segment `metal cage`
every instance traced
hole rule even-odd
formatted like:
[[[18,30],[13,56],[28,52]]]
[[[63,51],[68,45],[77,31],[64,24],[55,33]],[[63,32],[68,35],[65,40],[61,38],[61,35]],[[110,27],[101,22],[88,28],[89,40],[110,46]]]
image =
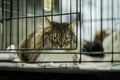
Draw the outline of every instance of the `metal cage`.
[[[8,80],[13,78],[19,80],[27,79],[34,80],[34,79],[38,80],[37,78],[48,80],[49,79],[53,80],[54,79],[60,80],[66,78],[70,79],[69,80],[73,79],[71,76],[75,76],[74,79],[78,78],[82,79],[101,79],[99,80],[106,78],[113,79],[112,77],[113,75],[116,79],[116,75],[111,74],[111,72],[118,71],[119,71],[119,66],[120,56],[119,52],[120,42],[120,30],[120,24],[119,19],[120,13],[119,8],[120,10],[120,0],[0,0],[0,72],[6,76],[1,77],[0,75],[0,79]],[[58,27],[61,27],[63,23],[71,25],[70,26],[70,42],[68,43],[69,47],[67,48],[62,48],[63,44],[61,43],[59,48],[54,48],[52,42],[50,47],[46,48],[45,36],[47,36],[44,34],[45,30],[44,28],[46,24],[47,25],[45,20],[46,16],[50,22],[55,22],[59,23]],[[44,57],[48,55],[48,58],[51,55],[57,55],[53,58],[60,55],[64,57],[63,58],[59,60],[47,61],[43,59],[43,61],[35,61],[31,62],[21,61],[18,60],[18,54],[35,54],[45,54]],[[58,69],[54,69],[52,68],[57,68],[50,65],[48,69],[45,65],[41,66],[37,68],[33,65],[36,64],[45,64],[43,63],[58,64],[69,64],[73,63],[72,65],[75,67],[71,69],[71,66],[67,65],[60,65]],[[27,45],[29,45],[27,40],[26,40],[25,44],[26,48],[21,48],[20,45],[21,43],[24,39],[28,39],[28,37],[32,33],[32,39],[34,44],[32,48],[27,48]],[[36,48],[35,44],[37,39],[35,38],[37,30],[39,32],[40,29],[42,34],[41,38],[40,38],[42,42],[41,44],[41,48]],[[75,53],[78,57],[79,56],[77,60],[68,60],[67,55],[74,55]],[[75,28],[75,37],[72,36],[72,24],[71,22],[75,20],[76,21]],[[103,69],[105,64],[109,64],[107,65],[113,68],[107,68]],[[108,72],[109,74],[107,75],[108,77],[104,76],[103,72],[106,73]],[[73,45],[72,39],[76,40],[74,44]],[[26,50],[30,52],[20,52],[21,50],[24,51]],[[61,35],[60,39],[62,43],[62,38],[63,35]],[[66,76],[64,76],[65,73],[70,73]],[[114,63],[118,66],[113,67]],[[18,73],[16,77],[15,78],[14,74],[16,75],[17,72]],[[33,73],[32,77],[28,76]],[[65,68],[70,66],[70,69]],[[53,33],[52,35],[52,41],[53,39]],[[10,57],[14,55],[14,57],[10,58]],[[73,65],[75,62],[77,65]],[[85,67],[84,64],[88,64]],[[99,68],[97,67],[93,67],[95,66],[99,66]],[[47,68],[43,69],[44,66]],[[46,71],[47,73],[48,76],[46,76]],[[89,78],[86,77],[87,74]],[[10,46],[10,45],[14,45],[15,46]],[[91,68],[86,68],[86,67],[90,67]],[[27,66],[23,65],[27,64]],[[52,33],[54,32],[53,30]],[[16,58],[17,55],[17,60]],[[79,65],[80,69],[78,66]],[[55,74],[58,73],[60,74]],[[40,78],[43,77],[45,78]]]
[[[0,49],[2,54],[4,50],[8,50],[7,54],[8,52],[12,50],[17,50],[15,51],[24,50],[32,50],[36,51],[40,50],[43,52],[37,54],[77,54],[81,55],[79,61],[53,61],[56,63],[73,63],[75,62],[80,64],[82,62],[108,62],[108,63],[119,62],[119,59],[118,59],[114,61],[114,54],[119,54],[119,51],[115,51],[114,48],[114,42],[115,44],[114,35],[114,30],[119,30],[119,15],[120,17],[119,11],[120,5],[119,7],[120,1],[118,0],[91,0],[0,0],[0,15],[1,13],[0,22]],[[35,32],[39,29],[41,29],[43,36],[44,34],[45,21],[45,17],[49,18],[51,22],[55,21],[59,23],[61,23],[59,26],[63,23],[65,22],[69,23],[74,20],[76,20],[76,39],[75,48],[72,48],[72,41],[69,43],[70,47],[69,48],[65,48],[61,47],[59,49],[53,48],[53,45],[49,48],[44,48],[44,36],[42,38],[43,42],[42,44],[42,48],[36,49],[34,44],[34,48],[27,48],[21,49],[19,46],[21,41],[25,38],[32,32],[34,33],[33,36],[36,36]],[[109,43],[111,47],[111,48],[110,52],[104,52],[104,50],[102,50],[96,51],[97,47],[95,47],[95,52],[93,49],[94,43],[90,43],[94,41],[95,35],[97,31],[100,31],[101,33],[99,41],[101,42],[100,45],[103,45],[103,36],[102,32],[108,28],[111,29],[111,43]],[[87,60],[87,61],[82,60],[82,54],[90,56],[93,56],[101,58],[101,55],[103,58],[103,55],[107,54],[111,54],[112,56],[108,59],[103,61],[101,60],[95,61],[97,60],[92,61]],[[6,49],[10,44],[14,44],[16,48],[14,49],[10,48]],[[85,45],[87,45],[88,50],[85,49],[86,48],[85,46],[81,44],[83,39],[84,41],[85,39]],[[47,61],[45,62],[41,62],[44,63],[48,63],[52,61]],[[33,41],[35,44],[36,39],[35,37]],[[54,51],[49,52],[47,51],[49,50],[53,50]],[[80,47],[84,46],[82,47],[86,50],[85,51]],[[64,50],[68,51],[66,52],[62,51]],[[15,62],[18,63],[22,63],[20,62]],[[117,41],[118,43],[119,45],[119,41]],[[73,52],[71,53],[71,49]],[[37,62],[32,62],[35,63]],[[72,35],[71,38],[72,39]]]

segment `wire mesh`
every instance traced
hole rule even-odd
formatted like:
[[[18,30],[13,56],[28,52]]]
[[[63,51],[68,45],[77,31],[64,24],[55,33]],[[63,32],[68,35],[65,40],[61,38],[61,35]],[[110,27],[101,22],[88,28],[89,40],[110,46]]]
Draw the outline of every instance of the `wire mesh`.
[[[28,0],[1,0],[0,2],[1,6],[1,10],[0,14],[2,15],[0,22],[1,22],[0,31],[0,50],[3,51],[10,45],[13,44],[16,46],[16,51],[21,54],[59,54],[79,54],[80,56],[79,61],[54,61],[57,63],[62,62],[67,63],[67,62],[71,63],[76,62],[114,62],[114,54],[119,54],[119,52],[114,50],[114,30],[118,30],[119,28],[119,11],[120,5],[119,7],[120,1],[118,0],[114,0],[116,1],[110,0],[97,0],[99,1],[93,0]],[[95,35],[97,31],[101,31],[100,40],[100,45],[103,47],[103,36],[102,32],[109,28],[112,30],[111,34],[112,34],[110,46],[112,47],[110,52],[106,52],[102,49],[99,50],[98,47],[102,47],[94,45],[94,41]],[[46,40],[50,37],[48,35],[46,38],[46,28],[45,30],[46,25],[51,25],[48,23],[46,24],[46,18],[47,16],[48,20],[54,23],[53,25],[58,27],[60,29],[60,41],[56,43],[60,45],[58,46],[57,44],[56,46],[54,42],[48,44]],[[112,54],[111,58],[107,61],[83,61],[82,58],[82,54],[91,56],[100,57],[106,54]],[[67,44],[69,48],[63,47],[65,43],[63,43],[64,38],[62,32],[63,31],[65,31],[59,27],[61,27],[66,24],[70,24],[70,42]],[[76,20],[75,29],[76,32],[73,34],[77,35],[74,37],[72,33],[73,30],[72,26],[73,26],[71,22],[73,21]],[[25,38],[26,42],[24,43],[25,47],[23,48],[20,47],[20,44]],[[54,31],[56,29],[52,27],[52,33],[51,38],[52,36],[52,41],[54,41]],[[41,41],[39,44],[36,44],[39,37]],[[32,42],[28,41],[29,37],[27,36],[31,36]],[[31,42],[35,43],[31,45],[34,47],[28,47]],[[75,39],[75,43],[73,43],[72,39]],[[81,44],[85,41],[85,46]],[[119,63],[119,59],[115,61]],[[14,50],[11,47],[10,50]],[[20,51],[26,51],[24,52],[18,52]],[[40,33],[38,37],[38,32]],[[95,44],[98,44],[97,41]],[[47,61],[45,62],[49,62],[51,61]],[[32,63],[36,63],[38,62],[34,62]],[[39,45],[39,47],[36,46]],[[49,47],[46,46],[49,45]],[[118,43],[119,45],[119,40]]]

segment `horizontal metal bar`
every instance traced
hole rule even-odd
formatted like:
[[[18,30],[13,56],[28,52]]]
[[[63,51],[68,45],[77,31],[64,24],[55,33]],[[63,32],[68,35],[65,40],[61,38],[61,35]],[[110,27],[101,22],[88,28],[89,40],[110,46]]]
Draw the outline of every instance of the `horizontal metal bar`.
[[[18,18],[17,16],[16,18],[14,17],[10,19],[20,19],[29,18],[33,18],[42,17],[46,17],[55,16],[59,16],[62,14],[54,14],[52,15],[47,15],[35,16],[30,16],[20,17]],[[73,13],[63,13],[62,15],[66,15],[75,14],[80,14],[75,12]],[[9,20],[9,18],[5,18],[4,20],[8,20],[7,19]]]
[[[64,54],[62,53],[67,54],[85,54],[83,55],[90,54],[102,54],[100,53],[105,54],[112,54],[112,52],[71,52],[70,50],[70,52],[66,51],[68,52],[62,52],[62,50],[61,50],[58,52],[53,51],[55,52],[50,52],[53,50],[51,50],[48,52],[41,52],[43,51],[35,52],[18,52],[20,51],[16,52],[12,52],[12,49],[11,52],[9,50],[7,51],[0,51],[0,54],[4,53],[8,54],[9,52],[10,54],[13,53],[27,54],[29,53],[32,54]],[[120,54],[120,52],[113,52],[115,54]]]
[[[79,62],[81,61],[46,61],[34,62],[27,62],[25,61],[21,62],[17,61],[11,62],[12,61],[7,61],[6,62],[13,63],[28,63],[32,64],[41,63],[52,63],[50,62],[55,63],[79,63],[80,65],[82,62],[85,63],[92,63],[90,62],[95,63],[99,63],[97,62],[102,63],[106,63],[106,62],[110,63],[111,61],[112,60],[102,61],[103,60],[99,61],[84,61],[82,59],[81,63]],[[115,62],[120,62],[120,60],[115,60],[117,61],[112,61]],[[4,62],[6,61],[1,61],[0,62]]]

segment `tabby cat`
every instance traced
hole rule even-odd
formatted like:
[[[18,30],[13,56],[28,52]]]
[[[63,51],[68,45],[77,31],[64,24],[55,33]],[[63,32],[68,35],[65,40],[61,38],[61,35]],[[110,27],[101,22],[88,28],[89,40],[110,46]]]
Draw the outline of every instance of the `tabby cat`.
[[[57,50],[66,49],[70,50],[71,49],[76,49],[76,41],[75,30],[76,20],[73,20],[70,24],[68,23],[62,23],[52,22],[47,18],[45,18],[44,25],[44,30],[40,29],[35,32],[32,33],[28,35],[28,37],[23,40],[22,41],[19,46],[22,50],[19,51],[23,53],[22,54],[18,54],[20,57],[22,61],[33,62],[37,61],[38,57],[39,57],[41,56],[40,51],[42,50],[35,50],[39,52],[39,54],[36,53],[34,49],[42,49],[48,50],[48,53],[51,49],[53,50]],[[33,49],[34,50],[27,50],[29,49]],[[35,54],[30,53],[32,52]]]

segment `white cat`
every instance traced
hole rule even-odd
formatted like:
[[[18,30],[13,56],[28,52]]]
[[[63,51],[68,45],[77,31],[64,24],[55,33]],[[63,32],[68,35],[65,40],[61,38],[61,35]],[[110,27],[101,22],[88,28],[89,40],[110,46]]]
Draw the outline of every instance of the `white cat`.
[[[103,43],[104,51],[104,52],[109,53],[111,54],[105,54],[105,56],[104,60],[107,60],[112,61],[113,58],[113,61],[117,61],[120,60],[120,31],[114,31],[112,35],[112,32],[109,36],[105,38]],[[116,55],[116,53],[117,53],[117,54]],[[112,54],[113,54],[113,55],[112,56]]]

